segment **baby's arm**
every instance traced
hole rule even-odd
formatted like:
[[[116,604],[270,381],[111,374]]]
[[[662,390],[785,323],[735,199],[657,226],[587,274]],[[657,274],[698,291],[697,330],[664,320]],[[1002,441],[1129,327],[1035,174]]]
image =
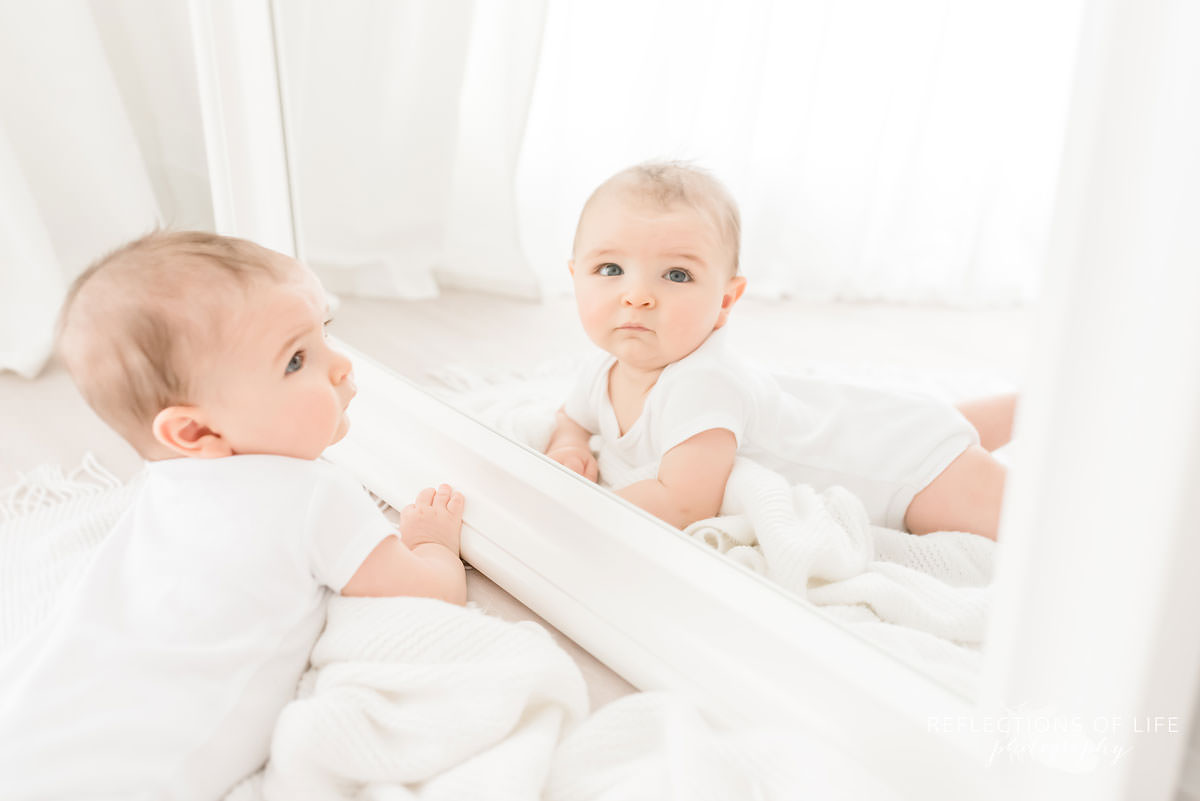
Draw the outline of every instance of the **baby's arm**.
[[[620,490],[616,493],[681,530],[693,522],[718,515],[722,503],[726,484],[731,472],[737,448],[736,438],[730,430],[721,428],[708,430],[695,435],[666,452],[660,463],[657,478],[637,482]]]
[[[546,455],[592,481],[596,481],[598,477],[598,466],[588,444],[592,433],[571,419],[561,407],[556,413],[556,425],[545,451]]]
[[[345,596],[413,596],[434,598],[460,604],[466,601],[465,569],[459,557],[459,545],[465,497],[444,484],[435,491],[431,487],[421,491],[414,503],[401,510],[399,527],[404,541],[394,535],[383,539],[367,557],[340,593]]]

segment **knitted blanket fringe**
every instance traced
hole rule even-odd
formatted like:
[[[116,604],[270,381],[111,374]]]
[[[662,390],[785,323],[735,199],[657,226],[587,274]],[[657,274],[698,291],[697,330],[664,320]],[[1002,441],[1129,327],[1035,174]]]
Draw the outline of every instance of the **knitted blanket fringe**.
[[[16,483],[0,491],[0,652],[34,629],[49,611],[57,597],[90,559],[96,545],[105,537],[128,507],[142,476],[123,484],[88,452],[77,467],[67,472],[57,465],[43,465],[21,474]]]
[[[83,457],[80,465],[65,474],[60,465],[47,464],[39,466],[25,473],[19,473],[15,483],[0,491],[0,524],[37,510],[54,506],[77,498],[94,496],[104,491],[120,487],[121,481],[99,463],[93,453],[89,451]]]

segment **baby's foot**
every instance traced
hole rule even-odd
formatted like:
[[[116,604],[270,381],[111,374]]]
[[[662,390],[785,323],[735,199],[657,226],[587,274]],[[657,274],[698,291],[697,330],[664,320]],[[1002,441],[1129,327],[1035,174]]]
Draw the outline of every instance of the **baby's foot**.
[[[441,484],[437,489],[427,488],[421,491],[414,502],[400,511],[400,528],[403,542],[411,549],[426,543],[438,543],[458,553],[463,511],[465,504],[464,496],[446,484]]]

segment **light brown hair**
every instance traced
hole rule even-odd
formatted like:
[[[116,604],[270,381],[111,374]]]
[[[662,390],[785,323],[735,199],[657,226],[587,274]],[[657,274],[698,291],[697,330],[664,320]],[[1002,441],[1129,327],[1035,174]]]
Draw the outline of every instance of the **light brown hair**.
[[[642,199],[665,208],[678,204],[686,205],[708,216],[721,235],[731,255],[733,276],[738,273],[739,265],[741,222],[737,205],[728,189],[707,170],[682,161],[649,161],[624,169],[603,182],[588,198],[579,217],[580,225],[593,201],[602,194],[617,188],[634,192]],[[578,242],[579,228],[577,224],[574,250]]]
[[[155,445],[150,425],[159,411],[170,406],[189,403],[194,393],[192,366],[222,340],[222,314],[254,280],[280,277],[280,255],[247,240],[205,232],[157,230],[119,247],[96,261],[75,279],[68,291],[58,322],[57,351],[82,395],[102,419],[144,455]]]

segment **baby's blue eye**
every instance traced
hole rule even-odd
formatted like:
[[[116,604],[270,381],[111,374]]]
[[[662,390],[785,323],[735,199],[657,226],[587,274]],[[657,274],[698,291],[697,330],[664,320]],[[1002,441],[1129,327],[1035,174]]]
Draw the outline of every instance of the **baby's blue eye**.
[[[607,263],[599,266],[596,271],[599,275],[606,276],[615,276],[623,274],[623,270],[619,265],[611,263]]]
[[[677,268],[668,271],[665,275],[668,281],[677,282],[687,282],[692,280],[691,275],[685,270]]]
[[[303,367],[304,361],[304,351],[297,351],[290,359],[285,369],[285,374],[294,373]]]

